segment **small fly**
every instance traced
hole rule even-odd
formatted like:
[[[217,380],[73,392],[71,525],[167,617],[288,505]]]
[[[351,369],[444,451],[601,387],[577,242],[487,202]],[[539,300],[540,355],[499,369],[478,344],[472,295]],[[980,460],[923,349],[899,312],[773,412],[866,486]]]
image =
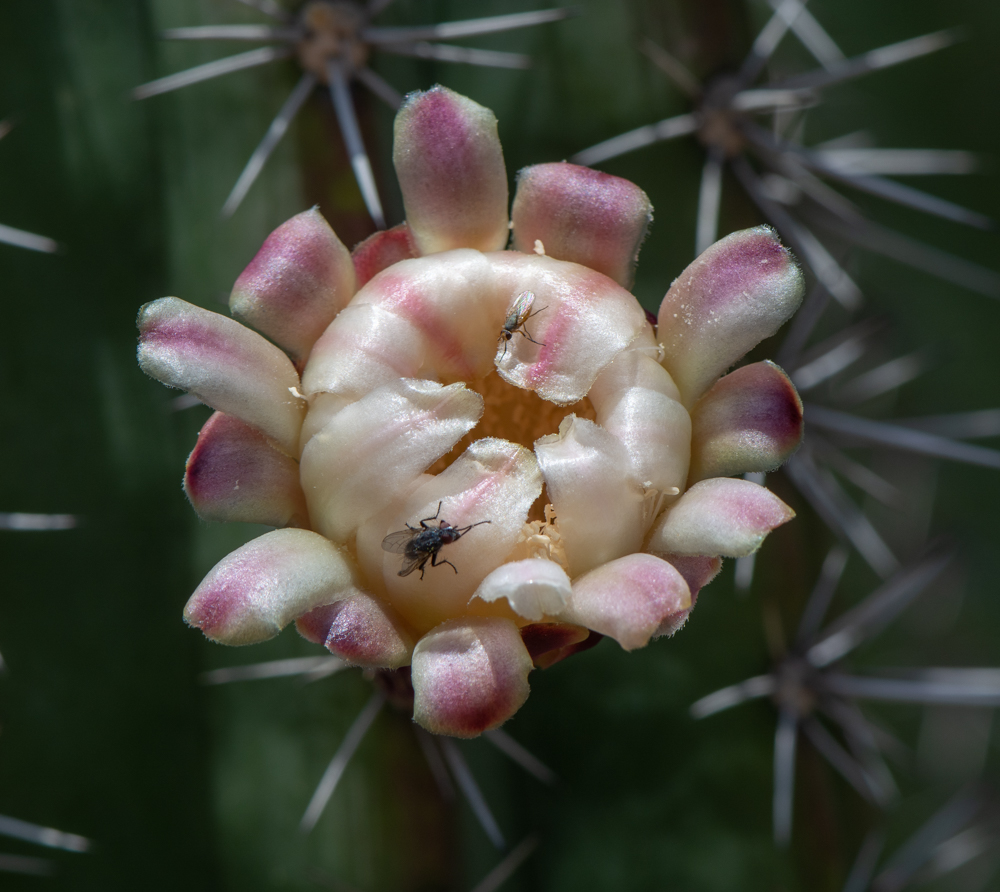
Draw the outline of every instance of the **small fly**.
[[[475,526],[492,522],[488,519],[460,528],[453,526],[443,519],[439,519],[442,503],[440,501],[435,515],[421,520],[418,528],[406,523],[407,529],[389,534],[382,540],[382,549],[388,552],[404,554],[403,567],[397,574],[403,578],[419,568],[423,580],[426,564],[430,560],[432,568],[442,563],[450,565],[457,574],[456,566],[446,559],[439,559],[439,553],[443,546],[456,541]],[[438,527],[428,526],[428,521],[438,520]]]
[[[501,360],[506,356],[507,344],[512,338],[515,332],[520,334],[533,343],[543,346],[545,344],[535,340],[527,331],[525,324],[528,319],[547,308],[543,307],[533,311],[531,309],[535,299],[534,293],[530,291],[524,291],[516,298],[510,307],[498,340],[498,347],[502,340],[504,344],[504,351]]]

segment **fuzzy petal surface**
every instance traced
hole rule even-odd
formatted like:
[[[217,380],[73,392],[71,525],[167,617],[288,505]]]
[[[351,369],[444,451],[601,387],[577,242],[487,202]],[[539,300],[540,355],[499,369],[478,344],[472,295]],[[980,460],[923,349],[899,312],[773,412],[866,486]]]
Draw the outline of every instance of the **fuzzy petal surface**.
[[[667,619],[687,610],[691,604],[689,589],[682,575],[669,563],[652,555],[639,553],[626,556],[602,565],[574,581],[571,600],[561,617],[565,621],[582,625],[613,638],[627,651],[643,647]]]
[[[337,412],[325,427],[304,446],[301,461],[301,478],[314,528],[335,541],[344,543],[362,523],[394,501],[401,491],[474,427],[483,411],[483,397],[459,384],[445,386],[417,379],[396,379]]]
[[[642,488],[632,475],[627,450],[616,437],[593,422],[570,415],[561,424],[558,433],[541,438],[535,444],[535,451],[546,485],[548,496],[555,509],[556,518],[567,556],[569,575],[574,577],[603,563],[641,549],[645,532],[644,497]]]
[[[660,305],[657,335],[667,351],[663,363],[680,389],[683,402],[690,407],[724,371],[760,341],[773,334],[794,313],[802,299],[804,287],[802,273],[789,252],[781,245],[775,231],[765,225],[731,234],[712,245],[687,267],[675,281]]]
[[[765,488],[747,480],[728,478],[713,478],[696,483],[663,515],[654,528],[646,550],[656,554],[701,555],[733,557],[747,556],[757,550],[768,533],[794,517],[794,512],[776,496]]]
[[[640,247],[652,218],[652,205],[644,192],[630,181],[588,168],[564,162],[535,165],[518,172],[516,191],[512,209],[513,248],[528,254],[540,249],[548,256],[581,264],[606,275],[625,288],[631,287]]]
[[[720,379],[697,403],[692,412],[693,428],[691,482],[707,478],[774,470],[790,457],[801,441],[803,430],[803,408],[796,389],[786,374],[772,362],[765,361],[742,367]]]
[[[375,517],[359,530],[357,540],[358,558],[367,579],[378,577],[385,588],[387,599],[409,625],[419,631],[427,631],[448,618],[464,614],[516,616],[505,602],[489,604],[472,597],[485,578],[502,564],[521,537],[529,509],[541,493],[542,480],[534,455],[527,449],[504,440],[487,438],[475,441],[441,474],[427,478],[393,507]],[[423,578],[419,569],[400,577],[405,561],[400,554],[383,551],[381,543],[388,534],[419,526],[422,519],[435,528],[443,518],[453,527],[461,528],[486,521],[440,549],[437,566],[425,565]],[[440,563],[446,558],[453,566]]]
[[[508,197],[506,171],[494,113],[471,100],[444,87],[436,86],[427,91],[410,94],[396,116],[394,130],[393,161],[402,193],[407,220],[419,252],[424,255],[464,247],[487,251],[503,249],[508,239],[507,201]]]
[[[359,594],[354,565],[347,553],[323,537],[311,531],[286,529],[267,533],[231,553],[211,570],[189,600],[184,611],[184,619],[214,641],[232,646],[262,642],[275,636],[289,623],[315,607]]]
[[[389,229],[377,231],[354,247],[351,253],[357,279],[357,287],[361,288],[376,275],[395,263],[418,256],[408,224],[404,222]]]
[[[303,360],[316,340],[356,291],[355,271],[350,254],[315,207],[290,219],[269,235],[258,253],[236,281],[228,303],[234,317],[261,332],[287,351],[296,362]]]
[[[529,696],[527,677],[532,668],[532,662],[514,622],[501,618],[469,617],[442,623],[417,642],[412,659],[412,680],[415,697],[414,720],[428,731],[449,736],[471,738],[500,725],[516,712]]]
[[[689,608],[665,618],[654,634],[654,638],[672,636],[685,625],[696,604],[699,591],[717,576],[722,566],[722,558],[715,556],[665,554],[657,556],[662,558],[672,565],[683,577],[688,586],[691,597],[691,604]]]
[[[262,431],[291,455],[297,454],[299,432],[306,406],[305,401],[298,395],[299,377],[291,361],[279,348],[234,320],[170,296],[144,305],[140,310],[137,322],[140,333],[138,360],[143,371],[165,384],[187,391],[213,408],[234,416]]]
[[[299,481],[299,464],[282,452],[258,430],[231,416],[216,411],[201,429],[195,446],[187,461],[184,482],[185,491],[199,516],[208,521],[233,521],[264,524],[277,527],[308,527],[308,513]]]
[[[644,345],[631,347],[619,354],[598,377],[588,396],[595,409],[598,423],[622,442],[628,452],[635,476],[645,486],[668,492],[676,488],[678,492],[684,488],[687,479],[691,444],[691,418],[679,399],[679,393],[669,374],[655,359],[651,350]]]
[[[547,615],[556,616],[563,610],[571,594],[571,582],[562,567],[550,560],[534,558],[503,564],[490,574],[477,589],[474,597],[489,603],[505,598],[518,615],[536,622]]]
[[[297,630],[307,640],[324,645],[330,652],[351,664],[368,668],[398,668],[409,663],[414,643],[396,613],[378,599],[366,594],[358,594],[332,604],[321,606],[300,617],[296,623]]]

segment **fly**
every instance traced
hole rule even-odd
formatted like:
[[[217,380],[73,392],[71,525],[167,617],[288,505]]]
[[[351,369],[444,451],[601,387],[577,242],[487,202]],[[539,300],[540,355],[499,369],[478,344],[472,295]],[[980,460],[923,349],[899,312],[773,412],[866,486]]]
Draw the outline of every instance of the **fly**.
[[[419,568],[423,580],[426,565],[429,560],[432,567],[442,564],[449,564],[457,574],[456,566],[446,559],[439,559],[439,553],[443,546],[456,541],[475,526],[492,522],[488,519],[460,528],[453,526],[443,519],[439,519],[442,503],[440,501],[435,515],[421,520],[418,528],[406,523],[407,529],[389,534],[382,540],[382,549],[388,552],[403,554],[403,566],[397,574],[403,578]],[[429,526],[428,521],[438,520],[438,527]]]
[[[520,334],[531,342],[541,346],[546,346],[531,337],[525,326],[527,320],[548,307],[543,307],[533,311],[531,309],[536,296],[530,291],[524,291],[516,298],[510,307],[498,340],[498,347],[502,340],[504,344],[504,351],[501,360],[506,356],[507,344],[512,338],[515,332]]]

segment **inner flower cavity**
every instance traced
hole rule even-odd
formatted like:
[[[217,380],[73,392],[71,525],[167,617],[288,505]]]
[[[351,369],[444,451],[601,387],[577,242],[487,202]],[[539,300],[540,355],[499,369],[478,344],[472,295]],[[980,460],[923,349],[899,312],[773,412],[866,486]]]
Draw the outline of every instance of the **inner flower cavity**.
[[[347,250],[314,209],[276,229],[237,281],[229,305],[238,322],[169,297],[140,312],[140,362],[149,375],[192,392],[215,409],[188,461],[185,487],[198,513],[211,520],[250,520],[278,527],[219,562],[188,602],[184,618],[214,640],[235,645],[264,640],[295,620],[300,633],[358,666],[412,669],[415,719],[433,732],[469,737],[504,722],[525,700],[530,669],[547,667],[607,635],[629,650],[683,626],[700,588],[718,572],[722,557],[748,554],[792,512],[764,488],[729,476],[774,468],[793,452],[801,434],[801,404],[787,376],[770,362],[725,371],[787,318],[801,299],[801,274],[772,231],[762,227],[724,238],[684,271],[665,296],[655,327],[627,288],[652,211],[645,193],[629,182],[570,164],[544,164],[522,171],[508,224],[506,175],[493,113],[441,87],[410,97],[397,116],[394,155],[408,221]]]

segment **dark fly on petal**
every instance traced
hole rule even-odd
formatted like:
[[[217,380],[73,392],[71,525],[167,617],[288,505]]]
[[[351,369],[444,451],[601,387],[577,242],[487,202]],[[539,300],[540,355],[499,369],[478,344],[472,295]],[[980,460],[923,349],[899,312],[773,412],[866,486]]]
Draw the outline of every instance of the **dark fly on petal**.
[[[457,573],[457,569],[454,564],[446,559],[439,558],[439,552],[445,545],[456,541],[475,526],[492,522],[488,519],[461,528],[453,526],[443,519],[439,519],[442,503],[440,501],[435,515],[420,520],[418,528],[406,523],[407,529],[389,534],[382,541],[383,550],[393,553],[403,554],[403,566],[397,574],[403,578],[419,568],[423,580],[426,565],[429,560],[432,567],[447,563]],[[427,522],[438,520],[438,526],[429,526]]]
[[[546,306],[533,311],[531,310],[535,297],[534,292],[526,291],[520,294],[510,306],[498,340],[498,346],[503,342],[504,349],[501,360],[505,357],[508,343],[516,332],[534,343],[544,347],[545,344],[537,341],[528,333],[525,324],[528,319],[546,309]]]

